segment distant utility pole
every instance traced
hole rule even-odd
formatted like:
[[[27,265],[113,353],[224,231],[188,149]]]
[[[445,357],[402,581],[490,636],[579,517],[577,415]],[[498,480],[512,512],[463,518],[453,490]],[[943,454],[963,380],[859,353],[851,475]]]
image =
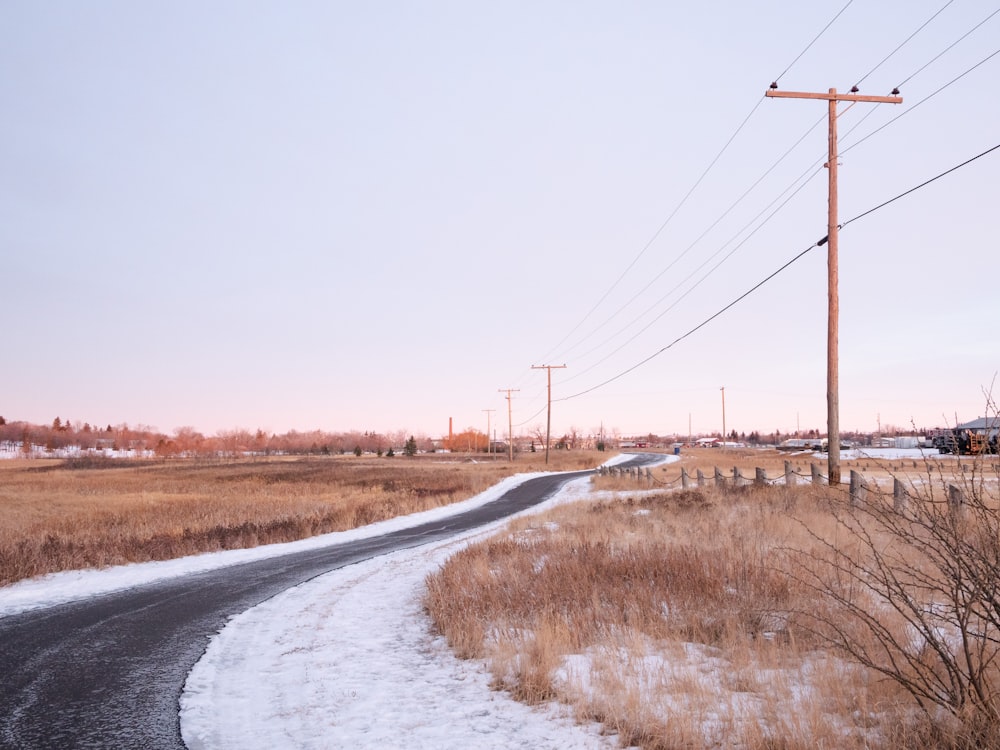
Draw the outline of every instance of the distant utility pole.
[[[520,391],[517,389],[509,389],[498,389],[498,392],[505,393],[508,404],[508,410],[509,430],[508,435],[509,461],[513,462],[513,446],[512,423],[512,400],[511,393]]]
[[[726,430],[725,407],[725,387],[720,387],[722,404],[722,433],[723,441],[721,446],[723,450],[725,449],[726,439]]]
[[[883,97],[859,95],[857,86],[853,87],[850,94],[838,94],[835,88],[829,89],[828,93],[792,92],[778,91],[776,83],[772,83],[769,90],[764,93],[767,97],[828,100],[829,118],[829,151],[827,164],[829,181],[828,196],[829,203],[827,244],[828,248],[828,347],[827,370],[828,437],[828,484],[840,485],[840,461],[838,339],[839,300],[838,291],[839,274],[838,265],[838,198],[837,165],[838,154],[836,122],[837,118],[836,106],[839,101],[885,103],[897,104],[902,102],[898,89],[893,89],[892,96]]]
[[[551,369],[561,369],[566,368],[566,364],[555,366],[551,365],[531,366],[531,369],[543,369],[547,370],[548,386],[547,413],[547,421],[545,463],[548,464],[549,460],[550,426],[551,428]]]
[[[492,453],[492,445],[490,437],[490,417],[491,413],[497,411],[494,409],[485,409],[481,411],[487,412],[487,428],[486,435],[487,439],[488,455]]]

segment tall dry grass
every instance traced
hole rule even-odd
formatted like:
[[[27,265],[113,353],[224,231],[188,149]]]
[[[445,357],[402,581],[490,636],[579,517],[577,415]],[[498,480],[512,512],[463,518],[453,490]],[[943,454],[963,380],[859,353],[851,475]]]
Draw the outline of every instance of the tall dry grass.
[[[582,719],[600,721],[625,744],[654,749],[686,747],[798,748],[977,747],[992,735],[1000,747],[1000,720],[985,732],[935,712],[921,712],[901,684],[849,659],[818,632],[811,614],[824,610],[826,625],[837,626],[837,617],[817,590],[790,573],[803,560],[822,560],[826,543],[833,542],[849,557],[863,558],[865,546],[846,534],[833,509],[849,503],[842,489],[807,485],[715,490],[714,486],[682,492],[605,489],[593,499],[515,522],[502,535],[464,549],[427,580],[426,606],[436,626],[460,656],[487,660],[496,686],[529,703],[557,699],[573,705]],[[595,486],[617,487],[618,479],[594,478]],[[658,470],[660,478],[680,470],[674,465]]]
[[[543,454],[520,454],[512,465],[503,459],[431,453],[425,456],[384,458],[347,456],[219,461],[173,459],[157,461],[86,459],[63,461],[0,461],[0,585],[51,572],[177,557],[190,554],[289,541],[355,527],[464,500],[515,473],[546,469]],[[607,457],[602,452],[554,451],[547,468],[554,470],[590,468]]]

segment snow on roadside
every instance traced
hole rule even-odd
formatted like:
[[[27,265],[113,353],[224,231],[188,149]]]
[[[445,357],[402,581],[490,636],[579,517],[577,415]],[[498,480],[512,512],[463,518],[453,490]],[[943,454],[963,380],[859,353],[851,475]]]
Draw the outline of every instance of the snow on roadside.
[[[566,708],[555,705],[531,708],[489,688],[490,677],[482,663],[455,659],[442,638],[432,634],[421,600],[425,578],[462,547],[505,526],[507,519],[454,539],[385,556],[337,570],[289,590],[231,619],[190,673],[181,700],[182,735],[190,750],[351,747],[356,748],[617,748],[617,738],[602,735],[600,725],[577,725]],[[569,482],[556,496],[524,514],[588,495],[589,478]]]
[[[182,736],[190,750],[269,750],[276,747],[318,748],[615,748],[615,738],[601,736],[598,726],[580,726],[557,708],[533,709],[489,688],[490,677],[483,663],[456,659],[442,638],[432,634],[420,600],[424,578],[467,542],[468,538],[388,555],[333,572],[281,594],[231,620],[189,675],[181,701]]]

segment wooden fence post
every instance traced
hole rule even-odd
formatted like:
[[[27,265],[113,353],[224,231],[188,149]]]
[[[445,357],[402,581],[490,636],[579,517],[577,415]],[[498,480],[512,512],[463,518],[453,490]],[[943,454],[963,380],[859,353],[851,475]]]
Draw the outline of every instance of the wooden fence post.
[[[682,490],[688,490],[690,483],[690,479],[686,468],[682,468],[681,477]]]
[[[811,470],[811,477],[813,485],[824,484],[824,478],[821,474],[818,465],[812,462],[810,466]]]
[[[850,475],[850,500],[852,506],[859,506],[863,504],[867,501],[867,486],[861,474],[855,470],[851,470]]]
[[[795,486],[797,482],[797,476],[792,468],[792,462],[788,460],[784,460],[784,466],[785,486]]]
[[[725,478],[717,465],[714,469],[714,478],[716,487],[720,488],[724,487],[725,483]]]
[[[733,472],[733,487],[741,487],[744,483],[742,473],[739,467],[734,467]]]
[[[893,506],[894,512],[905,515],[908,511],[909,498],[908,493],[903,482],[898,477],[894,477],[893,494]]]
[[[698,468],[696,471],[697,485],[699,488],[705,486],[706,478],[702,469]]]
[[[948,499],[949,509],[957,518],[962,516],[964,512],[964,494],[960,487],[953,485],[949,485],[948,490]]]
[[[765,469],[758,466],[755,470],[755,476],[754,485],[757,487],[762,487],[767,486],[768,482]]]

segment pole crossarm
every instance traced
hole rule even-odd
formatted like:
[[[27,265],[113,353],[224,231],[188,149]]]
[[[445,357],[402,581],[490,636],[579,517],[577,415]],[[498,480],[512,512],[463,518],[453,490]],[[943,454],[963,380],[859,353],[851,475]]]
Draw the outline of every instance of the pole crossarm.
[[[885,103],[897,104],[902,103],[902,96],[874,96],[849,93],[837,93],[835,89],[827,93],[817,92],[798,92],[770,89],[765,92],[765,97],[782,98],[813,99],[839,101]]]

